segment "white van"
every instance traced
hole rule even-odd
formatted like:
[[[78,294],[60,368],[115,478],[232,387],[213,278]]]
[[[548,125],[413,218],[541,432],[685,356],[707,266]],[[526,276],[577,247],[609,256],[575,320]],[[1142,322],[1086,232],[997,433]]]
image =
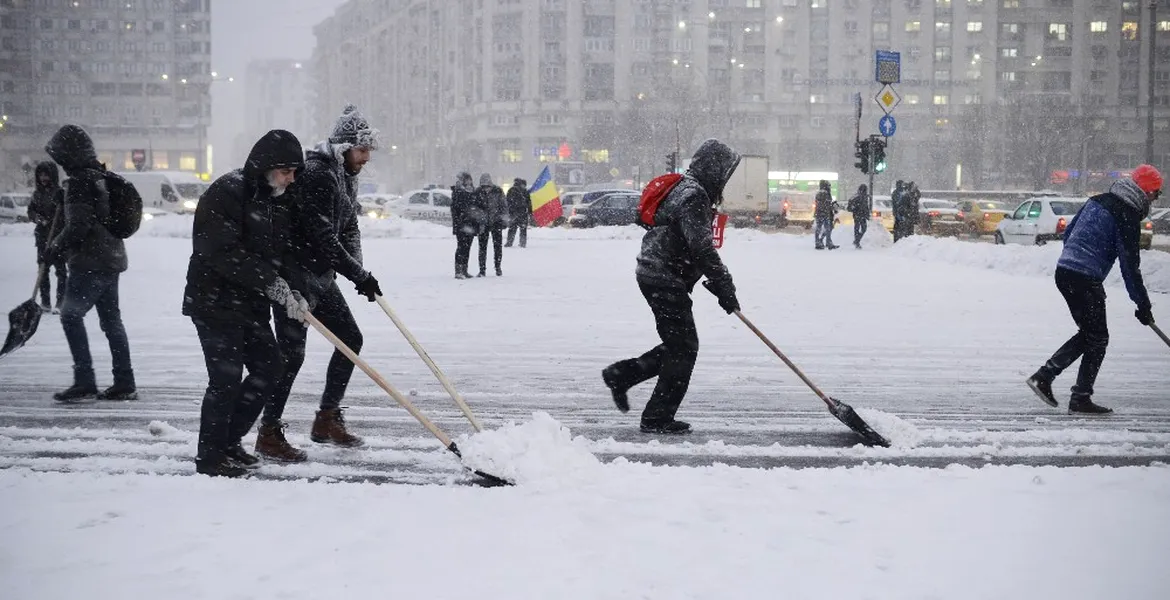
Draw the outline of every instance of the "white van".
[[[143,172],[116,172],[121,176],[134,185],[143,200],[144,207],[160,209],[180,213],[194,213],[199,198],[209,185],[193,173],[174,171],[145,171]]]

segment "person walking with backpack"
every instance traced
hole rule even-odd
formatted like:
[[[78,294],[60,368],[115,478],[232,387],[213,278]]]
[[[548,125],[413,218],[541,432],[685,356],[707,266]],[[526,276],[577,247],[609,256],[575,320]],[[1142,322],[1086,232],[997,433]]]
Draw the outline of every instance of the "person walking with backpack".
[[[39,292],[41,300],[41,307],[44,312],[59,311],[63,302],[67,278],[67,264],[62,260],[52,263],[45,263],[46,248],[54,232],[52,226],[62,203],[62,198],[57,165],[50,161],[42,161],[36,165],[34,174],[35,180],[35,189],[28,207],[28,217],[30,222],[34,223],[34,236],[37,253],[38,269],[44,270],[39,279]],[[49,271],[50,267],[54,269],[57,281],[56,304],[50,304],[50,286]]]
[[[527,182],[521,178],[516,178],[506,196],[510,222],[505,247],[512,247],[518,229],[519,231],[519,247],[526,248],[527,230],[532,214],[531,196],[527,188]]]
[[[182,312],[192,320],[198,334],[208,373],[208,384],[202,403],[196,462],[197,473],[213,476],[240,477],[259,460],[244,450],[240,439],[249,431],[280,381],[283,370],[280,351],[268,317],[273,308],[290,319],[303,322],[309,304],[279,275],[283,260],[291,251],[291,207],[299,201],[291,187],[304,164],[300,142],[289,131],[272,130],[255,143],[243,167],[219,177],[200,197],[194,217],[191,254],[187,273]]]
[[[1129,296],[1136,306],[1135,317],[1144,326],[1154,323],[1151,301],[1141,274],[1139,244],[1141,221],[1148,216],[1151,206],[1161,194],[1163,178],[1154,166],[1143,164],[1134,170],[1131,177],[1113,182],[1108,192],[1090,197],[1068,225],[1063,236],[1063,249],[1057,264],[1055,282],[1079,330],[1047,360],[1025,383],[1046,403],[1053,407],[1060,406],[1051,389],[1054,379],[1079,358],[1081,362],[1068,407],[1070,413],[1097,415],[1109,414],[1113,411],[1092,401],[1095,381],[1105,356],[1109,339],[1106,317],[1105,291],[1102,284],[1116,261],[1120,262],[1122,275]]]
[[[509,219],[507,200],[501,188],[493,183],[491,176],[487,173],[482,173],[480,179],[480,187],[475,191],[477,198],[476,203],[484,213],[484,222],[478,237],[479,263],[479,270],[478,277],[484,277],[486,273],[488,239],[491,238],[493,249],[495,272],[497,276],[502,276],[502,253],[503,231],[508,225]]]
[[[65,125],[54,134],[46,146],[46,152],[65,172],[68,178],[64,183],[61,230],[46,246],[44,262],[52,264],[65,260],[69,273],[60,319],[73,359],[73,385],[53,396],[57,401],[69,403],[96,397],[103,400],[132,400],[138,398],[128,339],[121,316],[119,298],[119,277],[129,267],[123,238],[136,231],[141,215],[141,200],[130,184],[110,172],[98,161],[92,140],[82,128],[75,125]],[[113,385],[99,393],[97,387],[84,319],[85,315],[96,306],[100,327],[108,339],[112,360]],[[133,198],[137,198],[137,221],[133,212]]]
[[[283,265],[283,271],[292,288],[302,293],[312,309],[310,313],[356,354],[363,347],[363,336],[336,281],[338,274],[353,283],[357,292],[373,303],[382,293],[378,280],[364,267],[358,222],[357,179],[372,152],[379,147],[378,133],[355,106],[347,105],[336,122],[328,139],[306,153],[304,171],[298,178],[297,188],[303,200],[293,206],[293,251]],[[264,410],[256,445],[257,452],[270,458],[287,461],[304,461],[304,452],[290,447],[284,440],[282,415],[293,385],[304,360],[308,326],[277,308],[274,313],[275,331],[284,363],[283,377]],[[324,388],[310,433],[312,442],[350,448],[361,446],[364,441],[347,429],[341,405],[355,364],[338,350],[334,350],[327,367]]]
[[[452,232],[456,239],[455,264],[455,279],[467,279],[472,278],[468,272],[471,247],[473,240],[479,236],[479,225],[477,221],[474,207],[475,199],[475,188],[471,174],[466,172],[460,172],[457,177],[455,185],[451,187],[452,197],[451,209],[452,223]]]
[[[871,213],[871,205],[867,187],[864,183],[858,186],[857,194],[850,198],[847,204],[847,209],[852,215],[854,223],[854,245],[856,249],[861,249],[861,241],[865,234],[866,234]]]
[[[827,180],[820,180],[818,192],[815,197],[814,217],[815,221],[815,249],[835,249],[839,247],[834,245],[831,238],[836,211],[831,193],[831,186]]]
[[[641,356],[616,362],[602,370],[602,378],[619,410],[624,413],[629,411],[628,390],[639,383],[658,377],[654,391],[641,416],[640,430],[645,433],[684,434],[691,432],[690,424],[675,418],[688,389],[698,352],[699,342],[693,315],[691,293],[699,279],[705,275],[710,290],[717,296],[720,307],[730,314],[740,309],[731,275],[714,247],[712,225],[715,209],[721,202],[724,187],[740,161],[740,156],[719,140],[709,139],[700,144],[685,175],[671,174],[662,177],[671,179],[657,189],[666,194],[655,207],[646,206],[645,198],[639,208],[643,225],[649,229],[643,238],[636,269],[636,281],[653,314],[661,343]],[[657,179],[647,186],[648,192],[655,189]]]

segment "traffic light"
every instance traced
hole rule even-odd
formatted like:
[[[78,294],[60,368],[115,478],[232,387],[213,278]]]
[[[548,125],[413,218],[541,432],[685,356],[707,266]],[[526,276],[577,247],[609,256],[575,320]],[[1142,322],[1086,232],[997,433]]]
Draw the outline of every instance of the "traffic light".
[[[859,160],[854,165],[863,173],[868,174],[870,169],[870,140],[868,139],[857,141],[856,146],[855,157]]]
[[[886,170],[887,164],[885,153],[886,142],[883,140],[876,140],[875,138],[873,149],[873,169],[875,173],[881,173]]]
[[[672,152],[666,156],[667,162],[667,173],[673,173],[677,172],[678,162],[678,152]]]

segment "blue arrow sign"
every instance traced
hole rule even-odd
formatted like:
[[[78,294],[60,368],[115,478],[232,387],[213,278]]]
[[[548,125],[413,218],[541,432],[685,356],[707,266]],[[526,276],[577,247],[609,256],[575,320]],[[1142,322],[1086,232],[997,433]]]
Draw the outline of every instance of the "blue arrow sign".
[[[880,119],[878,124],[879,132],[886,138],[893,136],[897,128],[895,119],[891,115],[887,114]]]

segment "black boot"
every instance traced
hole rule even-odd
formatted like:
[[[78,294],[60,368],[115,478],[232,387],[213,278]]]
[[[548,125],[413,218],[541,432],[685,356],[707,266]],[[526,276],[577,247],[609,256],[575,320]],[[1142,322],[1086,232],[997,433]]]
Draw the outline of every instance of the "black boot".
[[[498,265],[495,269],[496,276],[501,276],[503,275],[501,267],[498,267]]]
[[[257,456],[248,453],[242,446],[241,442],[236,442],[235,444],[227,448],[224,453],[227,457],[241,466],[247,469],[258,468],[260,460]]]
[[[246,476],[250,470],[223,455],[215,459],[196,459],[196,472],[213,477],[221,477],[238,478]]]
[[[1052,379],[1045,377],[1043,373],[1039,371],[1026,380],[1026,383],[1039,398],[1048,405],[1052,407],[1058,407],[1058,402],[1055,398],[1051,387]]]
[[[98,392],[96,385],[93,369],[83,370],[75,368],[74,378],[74,382],[72,386],[65,390],[54,394],[53,398],[59,402],[66,403],[75,403],[83,400],[95,398]]]
[[[615,365],[611,365],[602,370],[602,375],[603,381],[610,390],[613,398],[613,402],[620,412],[625,413],[629,412],[629,405],[627,393],[629,388],[621,386],[618,380],[618,373]]]
[[[116,401],[129,401],[138,399],[135,383],[131,382],[115,382],[115,384],[103,391],[97,394],[97,399],[101,400]]]
[[[660,423],[650,422],[643,420],[640,426],[640,430],[644,433],[676,435],[690,434],[692,432],[690,424],[686,422],[672,419],[672,420]]]
[[[1082,396],[1075,396],[1070,400],[1069,407],[1069,414],[1096,415],[1104,415],[1111,414],[1114,410],[1093,403],[1090,397]]]

